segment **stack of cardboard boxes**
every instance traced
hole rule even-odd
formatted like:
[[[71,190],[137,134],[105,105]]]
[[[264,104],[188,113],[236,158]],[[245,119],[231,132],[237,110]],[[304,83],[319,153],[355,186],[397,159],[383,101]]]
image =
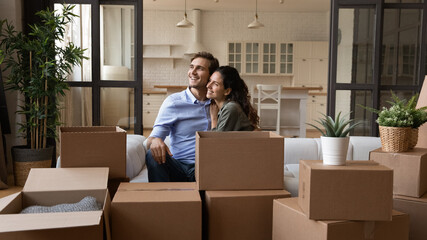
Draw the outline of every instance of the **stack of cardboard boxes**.
[[[274,201],[273,214],[273,239],[280,240],[284,239],[297,240],[313,239],[326,240],[356,239],[361,240],[369,239],[382,240],[399,240],[408,239],[409,223],[409,215],[392,210],[392,195],[393,171],[386,167],[370,161],[347,161],[346,166],[333,166],[323,165],[322,161],[308,160],[300,160],[299,198],[279,199]]]
[[[112,202],[112,233],[113,239],[202,239],[202,235],[211,240],[243,239],[247,240],[255,239],[259,240],[272,239],[272,207],[274,199],[290,197],[290,193],[283,189],[283,168],[284,138],[273,133],[265,132],[232,132],[226,133],[204,132],[198,132],[196,136],[196,183],[122,183],[119,188]]]
[[[393,194],[393,205],[395,209],[409,214],[410,218],[410,231],[409,235],[411,240],[425,240],[427,237],[427,230],[426,226],[427,218],[427,148],[415,148],[412,150],[407,152],[397,153],[390,153],[384,152],[380,149],[375,150],[370,153],[370,159],[381,164],[393,169],[394,171]]]

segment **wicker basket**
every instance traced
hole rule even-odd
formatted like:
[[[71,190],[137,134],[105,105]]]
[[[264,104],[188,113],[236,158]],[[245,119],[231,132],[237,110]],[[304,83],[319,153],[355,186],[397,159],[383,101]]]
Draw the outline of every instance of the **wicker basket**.
[[[411,128],[411,132],[409,140],[409,149],[413,149],[417,144],[418,140],[418,128]]]
[[[14,173],[15,185],[18,186],[24,186],[30,172],[31,168],[49,168],[51,165],[52,160],[44,160],[44,161],[24,162],[14,162],[13,167],[14,165]]]
[[[411,135],[411,128],[409,127],[389,127],[379,126],[380,138],[381,139],[382,151],[389,152],[404,152],[408,150],[409,148],[409,139]]]

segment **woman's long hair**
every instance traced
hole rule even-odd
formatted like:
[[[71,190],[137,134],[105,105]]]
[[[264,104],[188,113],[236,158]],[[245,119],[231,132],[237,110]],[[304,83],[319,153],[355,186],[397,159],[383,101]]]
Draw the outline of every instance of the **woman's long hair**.
[[[259,125],[259,117],[256,111],[251,104],[251,99],[249,91],[247,86],[243,79],[242,80],[238,72],[235,68],[228,66],[220,66],[216,71],[220,73],[222,77],[223,81],[224,89],[231,88],[231,94],[227,95],[226,100],[230,100],[239,103],[244,112],[247,116],[252,125],[256,129]]]

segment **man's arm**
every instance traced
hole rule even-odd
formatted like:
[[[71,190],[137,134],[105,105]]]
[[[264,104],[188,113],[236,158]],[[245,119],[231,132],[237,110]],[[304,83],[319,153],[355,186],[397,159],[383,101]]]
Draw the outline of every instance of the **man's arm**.
[[[172,154],[167,146],[161,138],[155,137],[149,137],[147,140],[147,149],[150,149],[153,157],[157,163],[162,164],[166,162],[166,151],[171,157],[172,155]]]

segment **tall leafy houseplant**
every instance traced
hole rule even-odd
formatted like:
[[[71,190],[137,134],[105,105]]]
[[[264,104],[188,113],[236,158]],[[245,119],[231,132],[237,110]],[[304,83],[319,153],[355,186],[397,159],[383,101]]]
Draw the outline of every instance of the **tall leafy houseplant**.
[[[323,164],[328,165],[345,165],[349,141],[348,135],[350,131],[360,124],[360,122],[352,123],[355,121],[350,119],[348,121],[344,117],[346,116],[341,117],[341,112],[339,112],[335,119],[329,116],[323,114],[323,118],[316,120],[315,121],[321,125],[324,129],[324,130],[317,126],[312,124],[309,124],[318,130],[322,134],[321,139],[323,159]]]
[[[30,159],[29,155],[37,155],[38,152],[42,153],[44,149],[53,149],[47,145],[48,138],[57,138],[56,126],[60,125],[59,118],[60,111],[57,99],[58,94],[64,96],[68,86],[65,79],[72,72],[73,66],[80,64],[84,58],[83,54],[84,50],[70,43],[63,47],[59,47],[59,43],[64,39],[66,25],[71,22],[73,18],[78,16],[72,13],[74,5],[64,5],[61,14],[49,9],[40,11],[35,14],[42,20],[35,25],[29,25],[30,31],[27,35],[15,30],[14,26],[6,20],[0,20],[0,60],[4,62],[5,70],[11,70],[5,82],[5,89],[15,91],[23,95],[25,99],[19,106],[20,110],[16,112],[25,116],[26,121],[20,124],[19,130],[27,141],[27,146],[17,148],[34,150],[30,152],[23,153],[24,160],[18,160],[22,154],[13,150],[15,178],[17,185],[25,183],[28,167],[41,167],[36,165],[20,164]],[[52,159],[52,150],[42,158],[44,162]],[[22,175],[23,182],[16,179],[18,175]],[[40,161],[38,156],[34,162]],[[21,167],[25,169],[17,173]]]

